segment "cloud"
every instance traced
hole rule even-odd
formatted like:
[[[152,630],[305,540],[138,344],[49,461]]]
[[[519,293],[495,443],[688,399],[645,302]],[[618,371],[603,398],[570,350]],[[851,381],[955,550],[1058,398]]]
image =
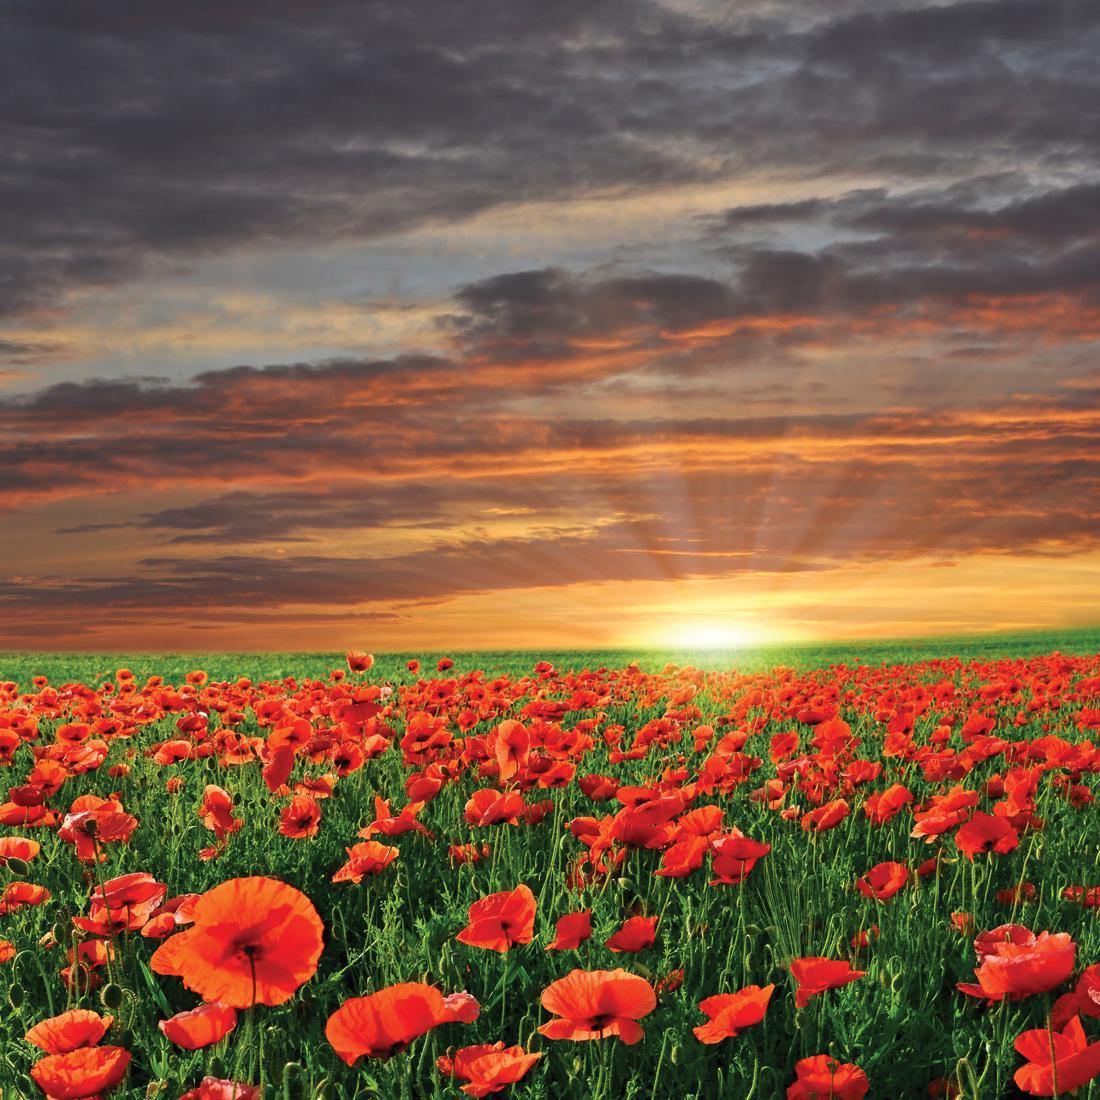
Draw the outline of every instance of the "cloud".
[[[99,4],[93,21],[69,0],[7,6],[1,14],[10,168],[0,185],[0,301],[7,312],[26,316],[58,302],[67,291],[171,274],[202,257],[242,249],[378,238],[530,200],[560,201],[601,192],[639,192],[763,173],[904,172],[907,176],[1016,170],[1047,159],[1068,171],[1091,161],[1098,135],[1093,111],[1100,16],[1088,0],[994,0],[904,8],[856,5],[664,5],[654,2],[564,3],[512,0],[445,12],[435,3],[195,4]]]

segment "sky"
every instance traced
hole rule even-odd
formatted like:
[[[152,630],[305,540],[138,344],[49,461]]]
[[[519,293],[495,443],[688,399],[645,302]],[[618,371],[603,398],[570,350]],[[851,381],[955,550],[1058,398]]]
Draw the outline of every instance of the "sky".
[[[0,649],[290,650],[739,645],[1082,626],[1100,621],[1100,6],[1092,0],[476,0],[190,0],[0,0]]]

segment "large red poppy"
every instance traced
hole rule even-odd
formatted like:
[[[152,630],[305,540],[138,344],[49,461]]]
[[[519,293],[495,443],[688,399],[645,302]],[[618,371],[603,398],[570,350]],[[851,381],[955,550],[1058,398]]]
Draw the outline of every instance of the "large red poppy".
[[[191,908],[192,926],[161,943],[149,963],[157,973],[180,976],[186,986],[209,1002],[218,1001],[239,1009],[255,1004],[277,1005],[286,1002],[316,971],[322,948],[323,924],[313,904],[302,892],[278,880],[262,877],[247,877],[228,880],[203,894]]]

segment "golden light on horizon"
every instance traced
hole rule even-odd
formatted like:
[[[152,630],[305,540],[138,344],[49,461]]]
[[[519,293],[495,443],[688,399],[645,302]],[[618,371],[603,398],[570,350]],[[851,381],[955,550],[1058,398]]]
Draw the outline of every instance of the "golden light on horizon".
[[[757,624],[722,618],[710,620],[695,620],[674,624],[654,634],[653,644],[657,646],[691,650],[744,650],[758,648],[772,640],[767,629]]]

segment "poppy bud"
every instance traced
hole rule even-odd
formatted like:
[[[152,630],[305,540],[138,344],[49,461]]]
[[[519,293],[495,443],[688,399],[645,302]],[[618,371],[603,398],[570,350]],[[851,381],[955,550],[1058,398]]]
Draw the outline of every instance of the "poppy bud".
[[[215,1056],[209,1060],[209,1074],[216,1078],[224,1079],[226,1075],[226,1069],[224,1063],[221,1058]]]
[[[101,992],[100,997],[101,1002],[105,1008],[114,1011],[121,1007],[124,997],[124,990],[116,983],[113,982],[106,985]]]
[[[573,1065],[573,1071],[575,1075],[580,1075],[583,1070],[583,1060],[579,1057],[575,1057]]]
[[[29,870],[28,864],[23,859],[13,856],[9,856],[6,861],[7,869],[14,875],[20,877],[26,875]]]
[[[677,1043],[672,1046],[669,1057],[671,1064],[678,1065],[680,1058],[680,1047]]]
[[[292,1100],[292,1098],[300,1094],[300,1090],[295,1090],[294,1086],[300,1079],[302,1068],[299,1062],[289,1062],[284,1065],[282,1076],[282,1088],[284,1100]]]
[[[335,1094],[332,1087],[327,1079],[323,1079],[318,1085],[314,1094],[315,1100],[334,1100]]]
[[[21,985],[14,983],[10,987],[8,993],[9,1003],[14,1010],[18,1010],[22,1006],[24,999],[24,991]]]

